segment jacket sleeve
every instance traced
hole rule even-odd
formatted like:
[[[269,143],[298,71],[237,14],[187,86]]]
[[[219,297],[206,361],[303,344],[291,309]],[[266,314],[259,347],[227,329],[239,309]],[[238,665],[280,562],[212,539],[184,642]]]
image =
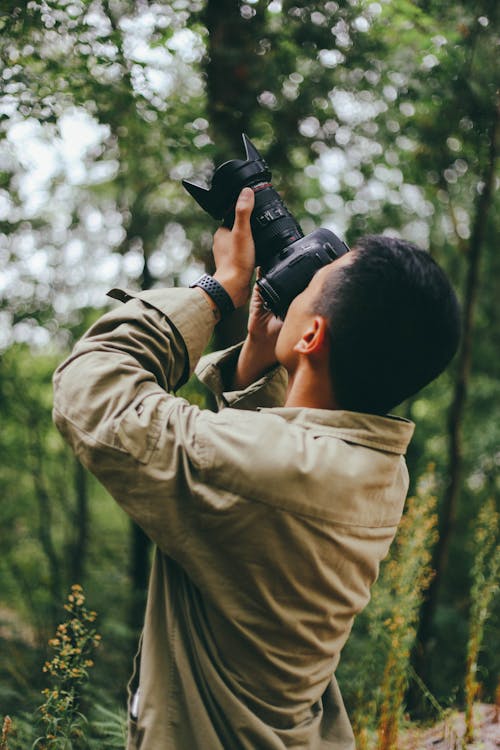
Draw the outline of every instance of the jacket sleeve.
[[[124,509],[164,551],[173,554],[189,531],[192,493],[206,460],[204,449],[198,440],[197,426],[205,413],[183,399],[169,394],[187,380],[213,331],[214,321],[209,305],[195,289],[152,290],[135,296],[114,291],[126,303],[101,317],[76,345],[71,355],[57,370],[54,376],[54,422],[79,458],[97,477]]]
[[[228,407],[246,410],[253,410],[264,408],[280,407],[284,405],[288,380],[288,376],[285,368],[281,366],[274,367],[254,383],[242,390],[232,390],[229,386],[233,379],[239,354],[243,343],[241,343],[222,351],[209,354],[201,358],[195,370],[196,377],[214,394],[219,409]]]

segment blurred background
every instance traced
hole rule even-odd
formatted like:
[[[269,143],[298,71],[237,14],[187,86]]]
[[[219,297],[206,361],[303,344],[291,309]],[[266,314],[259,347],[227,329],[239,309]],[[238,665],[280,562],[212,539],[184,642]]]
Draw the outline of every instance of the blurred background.
[[[217,226],[182,189],[181,178],[208,181],[215,165],[243,155],[241,132],[247,133],[272,168],[274,185],[307,233],[319,225],[329,227],[351,244],[363,233],[384,233],[406,238],[426,248],[448,272],[462,301],[464,320],[462,348],[447,372],[398,410],[418,424],[408,457],[415,504],[405,543],[388,563],[372,605],[357,622],[338,674],[352,716],[364,706],[365,723],[378,722],[385,698],[380,691],[397,627],[402,678],[398,711],[422,718],[467,701],[467,675],[474,675],[474,697],[492,703],[500,676],[498,569],[500,334],[499,284],[500,8],[497,0],[341,0],[321,3],[286,0],[175,0],[166,3],[143,0],[2,0],[0,20],[0,714],[26,715],[39,704],[48,639],[64,616],[62,606],[71,584],[82,584],[103,638],[86,700],[113,709],[121,705],[142,618],[150,551],[148,542],[68,451],[51,423],[51,374],[75,341],[109,305],[108,288],[186,285],[210,265],[211,238]],[[241,318],[217,332],[218,347],[244,335]],[[189,382],[182,394],[204,406],[206,396],[196,382]]]

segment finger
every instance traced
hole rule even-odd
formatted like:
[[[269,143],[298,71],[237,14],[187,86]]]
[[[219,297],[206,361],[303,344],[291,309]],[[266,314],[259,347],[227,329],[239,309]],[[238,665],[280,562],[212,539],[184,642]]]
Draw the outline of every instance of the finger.
[[[257,306],[255,307],[259,307],[261,303],[261,297],[257,284],[255,284],[252,291],[252,302]]]
[[[227,228],[223,227],[219,227],[214,234],[214,240],[218,238],[221,238],[230,234],[230,230]]]
[[[246,187],[241,192],[238,198],[235,208],[235,219],[233,227],[233,231],[238,233],[250,231],[250,218],[255,202],[254,191],[250,188]]]

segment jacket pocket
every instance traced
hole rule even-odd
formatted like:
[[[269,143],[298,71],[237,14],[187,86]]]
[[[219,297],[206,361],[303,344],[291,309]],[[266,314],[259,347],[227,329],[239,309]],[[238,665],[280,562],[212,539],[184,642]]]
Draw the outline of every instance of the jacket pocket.
[[[118,425],[117,434],[122,445],[129,454],[141,463],[147,464],[157,444],[161,433],[163,421],[162,416],[163,412],[162,405],[164,394],[155,393],[138,398],[123,414]]]

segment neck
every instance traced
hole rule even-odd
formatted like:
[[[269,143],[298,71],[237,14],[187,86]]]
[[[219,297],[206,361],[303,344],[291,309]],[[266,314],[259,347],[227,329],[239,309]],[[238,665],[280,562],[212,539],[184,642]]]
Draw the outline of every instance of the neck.
[[[286,407],[297,407],[323,409],[333,410],[338,408],[333,391],[330,378],[328,373],[312,373],[309,367],[299,367],[295,373],[289,375],[289,380],[285,404]]]

